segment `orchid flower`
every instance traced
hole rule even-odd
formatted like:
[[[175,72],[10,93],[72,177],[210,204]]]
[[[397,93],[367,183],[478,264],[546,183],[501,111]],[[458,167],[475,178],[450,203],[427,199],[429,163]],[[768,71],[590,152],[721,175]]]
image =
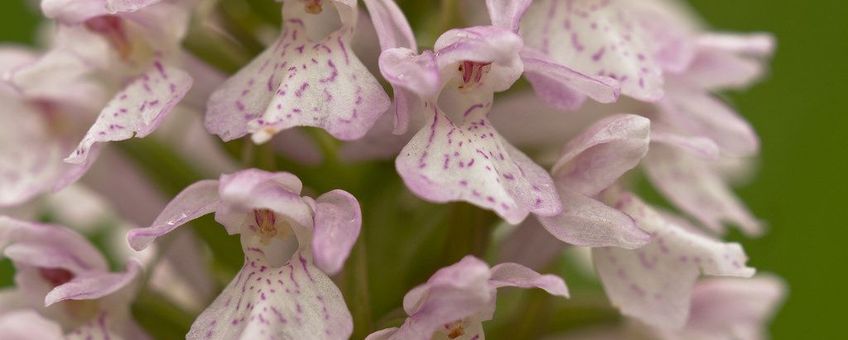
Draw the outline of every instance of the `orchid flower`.
[[[59,20],[52,49],[40,57],[33,57],[6,70],[4,77],[9,83],[18,101],[27,105],[27,111],[34,112],[24,119],[31,120],[30,129],[12,134],[3,145],[34,142],[45,150],[34,159],[23,162],[8,160],[17,167],[30,167],[26,171],[21,168],[12,171],[33,173],[27,181],[16,182],[22,186],[3,200],[6,205],[20,203],[42,192],[60,189],[82,176],[98,155],[101,143],[144,137],[153,132],[192,86],[192,76],[174,65],[179,58],[179,43],[186,29],[190,4],[167,1],[145,7],[137,1],[117,3],[98,1],[83,4],[67,1],[46,1],[42,4],[47,13]],[[74,129],[67,131],[51,131],[51,126],[72,126],[80,120],[85,121],[93,112],[100,112],[76,148],[70,151],[66,144],[79,137]],[[55,160],[56,153],[67,155],[65,165]],[[103,10],[113,14],[102,14]]]
[[[403,302],[404,309],[409,316],[401,327],[382,330],[368,336],[366,340],[399,339],[409,340],[450,339],[475,340],[484,338],[482,322],[493,319],[497,289],[503,287],[540,288],[555,296],[568,297],[568,291],[562,279],[552,275],[541,275],[530,269],[514,263],[502,263],[491,268],[484,262],[472,256],[467,256],[459,262],[439,270],[425,283],[414,288],[405,295]]]
[[[416,113],[431,116],[427,126],[421,129],[404,148],[396,160],[397,171],[413,192],[429,201],[442,202],[462,200],[494,211],[511,223],[518,223],[531,212],[542,215],[557,214],[560,209],[559,199],[553,189],[552,181],[545,171],[517,149],[501,138],[486,117],[492,106],[494,93],[508,89],[521,74],[523,67],[519,54],[522,45],[519,37],[514,32],[493,26],[449,30],[437,40],[433,51],[426,51],[420,54],[405,48],[386,49],[380,57],[380,68],[385,78],[393,84],[417,95],[423,103]]]
[[[251,134],[254,143],[264,143],[280,131],[298,126],[320,127],[339,139],[352,140],[362,137],[389,107],[389,99],[377,81],[353,53],[350,44],[356,24],[358,9],[356,0],[284,0],[283,5],[283,29],[276,42],[214,92],[209,100],[206,121],[207,130],[227,141]]]
[[[129,304],[134,296],[134,283],[140,271],[140,263],[130,260],[125,271],[118,273],[109,272],[106,260],[84,237],[64,227],[26,222],[0,216],[0,249],[5,257],[11,259],[16,268],[15,280],[18,287],[10,294],[3,294],[4,299],[18,298],[17,308],[0,312],[0,323],[26,322],[27,327],[40,328],[46,338],[60,338],[63,333],[70,339],[121,337],[127,339],[143,339],[147,338],[130,317]],[[9,338],[16,332],[15,328],[2,327],[0,337]]]
[[[314,199],[300,196],[302,185],[298,178],[288,173],[272,173],[250,169],[223,176],[218,180],[205,180],[189,186],[172,201],[150,227],[131,231],[128,236],[131,247],[138,250],[145,248],[155,239],[198,217],[214,212],[216,221],[222,224],[230,234],[239,234],[245,255],[244,266],[236,277],[204,312],[196,320],[186,338],[192,339],[244,339],[285,337],[304,338],[319,334],[328,339],[343,339],[350,336],[352,329],[351,316],[338,289],[328,276],[339,272],[359,233],[361,222],[361,213],[356,199],[345,191],[335,190]]]
[[[655,149],[646,157],[645,166],[648,176],[657,188],[667,196],[677,207],[693,216],[706,226],[718,232],[724,231],[723,222],[733,222],[748,234],[758,234],[762,232],[761,223],[754,218],[730,190],[722,177],[713,165],[719,157],[728,158],[751,157],[759,151],[759,140],[751,126],[729,107],[711,95],[710,90],[746,86],[762,73],[761,60],[773,50],[773,43],[770,37],[763,35],[740,36],[707,34],[700,37],[693,60],[683,73],[669,78],[670,88],[665,99],[658,104],[659,109],[656,120],[663,123],[666,130],[679,135],[687,135],[707,139],[716,145],[716,155],[707,157],[673,148],[664,147]]]
[[[747,277],[753,275],[754,270],[745,266],[746,256],[738,244],[722,243],[704,235],[681,220],[662,215],[630,193],[622,193],[616,184],[620,176],[637,165],[647,152],[650,139],[657,138],[658,147],[689,149],[708,154],[714,145],[700,139],[689,139],[669,134],[650,137],[649,122],[646,118],[633,115],[618,115],[599,121],[569,143],[562,157],[553,168],[554,177],[564,202],[563,214],[539,219],[547,230],[559,239],[569,243],[591,247],[595,266],[612,303],[625,314],[655,326],[679,329],[685,322],[689,307],[690,292],[700,274]]]
[[[739,244],[721,242],[701,233],[680,219],[662,215],[631,194],[621,194],[614,206],[634,219],[640,228],[651,235],[651,242],[644,247],[632,250],[612,247],[593,248],[592,254],[595,265],[610,301],[620,309],[622,313],[654,326],[678,329],[684,326],[690,310],[690,299],[692,287],[701,274],[716,276],[751,277],[756,271],[746,266],[747,257]]]
[[[691,312],[685,327],[680,330],[657,330],[658,336],[665,340],[678,340],[689,339],[700,340],[726,338],[749,340],[763,339],[766,332],[764,326],[781,302],[786,292],[785,283],[780,279],[770,275],[762,275],[746,280],[727,278],[716,278],[700,281],[694,288],[692,292]]]

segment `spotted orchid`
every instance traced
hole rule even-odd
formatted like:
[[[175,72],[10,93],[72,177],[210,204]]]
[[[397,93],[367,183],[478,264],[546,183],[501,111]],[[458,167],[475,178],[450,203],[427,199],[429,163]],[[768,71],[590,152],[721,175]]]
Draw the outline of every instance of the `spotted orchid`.
[[[775,43],[770,35],[710,32],[680,0],[488,0],[462,1],[332,0],[40,0],[40,10],[50,22],[42,31],[43,49],[0,44],[0,339],[422,339],[554,338],[593,335],[609,338],[665,339],[759,338],[786,289],[778,278],[756,274],[740,244],[718,239],[729,223],[754,236],[764,229],[729,187],[749,172],[761,146],[754,128],[721,99],[721,91],[742,89],[763,76]],[[670,206],[658,205],[639,189],[647,181]],[[601,333],[585,332],[582,309],[590,309]],[[549,294],[505,292],[501,287],[540,288]]]
[[[18,204],[46,191],[59,190],[82,176],[98,156],[101,143],[146,136],[154,131],[188,92],[192,84],[192,77],[178,66],[180,58],[179,45],[186,28],[190,3],[167,1],[155,4],[96,2],[80,3],[64,1],[44,1],[42,5],[47,15],[58,19],[52,49],[40,56],[31,55],[5,69],[4,76],[9,85],[8,95],[28,112],[29,129],[11,134],[3,144],[11,149],[16,143],[33,140],[44,149],[36,159],[22,160],[18,157],[9,158],[9,176],[27,177],[26,181],[15,181],[18,188],[4,195],[4,204]],[[92,124],[86,133],[82,134],[88,121]],[[79,141],[77,148],[70,147],[74,140]]]
[[[451,339],[475,340],[484,338],[482,322],[493,318],[498,287],[540,288],[555,296],[568,297],[568,290],[561,278],[551,275],[542,275],[523,266],[513,263],[503,263],[490,268],[486,263],[472,256],[468,256],[453,265],[440,269],[425,283],[414,288],[406,294],[403,301],[404,309],[409,316],[401,327],[382,330],[369,335],[366,339],[372,340],[391,339],[418,339],[422,340],[446,338]]]
[[[511,223],[518,223],[531,212],[543,215],[551,215],[560,212],[560,203],[547,173],[527,156],[504,140],[493,127],[486,116],[492,107],[494,93],[506,90],[522,73],[523,65],[519,57],[522,42],[514,32],[494,26],[481,26],[448,31],[437,40],[433,50],[420,53],[404,48],[385,49],[380,58],[380,68],[385,78],[396,86],[416,94],[423,103],[418,110],[418,114],[431,116],[427,125],[415,134],[396,159],[396,165],[398,172],[412,191],[427,200],[438,202],[463,200],[494,211]]]
[[[755,156],[759,148],[758,137],[749,124],[724,103],[712,96],[711,91],[748,85],[762,74],[762,60],[773,50],[773,42],[769,36],[761,35],[742,36],[706,34],[699,37],[693,59],[687,69],[678,75],[669,78],[670,88],[666,97],[659,103],[656,120],[662,124],[662,130],[672,134],[694,136],[714,144],[715,152],[705,157],[703,153],[689,152],[679,148],[658,147],[649,154],[645,162],[646,173],[656,187],[668,197],[677,207],[693,216],[710,229],[720,232],[724,230],[724,223],[733,223],[749,234],[758,234],[762,232],[762,225],[731,192],[717,165],[719,159],[737,159]]]
[[[350,44],[356,24],[358,9],[356,1],[344,0],[284,0],[283,5],[283,29],[276,42],[213,93],[209,99],[206,120],[207,130],[227,141],[250,134],[255,143],[265,143],[280,131],[298,126],[320,127],[339,139],[348,140],[361,138],[389,107],[389,99],[377,81],[353,53]]]
[[[5,257],[11,259],[17,270],[15,277],[17,288],[2,293],[3,306],[0,310],[0,324],[24,323],[0,329],[0,337],[13,338],[20,331],[19,327],[31,327],[44,334],[30,334],[25,339],[107,339],[111,337],[119,337],[127,339],[144,339],[148,338],[130,317],[129,304],[135,296],[136,280],[140,272],[140,263],[130,259],[124,272],[114,273],[110,272],[105,259],[84,237],[69,229],[59,226],[27,222],[3,216],[0,220],[0,249]]]
[[[328,276],[339,272],[359,232],[361,217],[358,202],[349,194],[340,190],[331,191],[315,199],[300,196],[302,185],[298,178],[288,173],[272,173],[250,169],[223,176],[218,180],[205,180],[189,186],[172,201],[150,227],[131,231],[128,237],[131,246],[138,250],[146,248],[151,242],[193,219],[214,212],[216,221],[222,224],[230,234],[239,234],[245,257],[244,266],[236,277],[194,323],[187,337],[191,339],[240,339],[320,336],[330,339],[346,339],[352,331],[351,316],[338,289]]]

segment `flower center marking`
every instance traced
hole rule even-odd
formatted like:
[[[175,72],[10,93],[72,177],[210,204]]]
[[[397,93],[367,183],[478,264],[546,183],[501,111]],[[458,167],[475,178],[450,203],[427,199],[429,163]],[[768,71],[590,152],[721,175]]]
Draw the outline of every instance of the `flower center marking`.
[[[323,8],[322,4],[322,0],[306,0],[305,3],[305,9],[307,13],[312,14],[318,14],[322,12]]]
[[[53,287],[57,287],[70,281],[74,278],[74,274],[69,271],[65,269],[59,268],[39,268],[39,273],[41,277],[50,283]]]
[[[447,336],[451,339],[455,339],[465,334],[463,324],[461,320],[459,320],[444,325],[447,331]]]
[[[272,238],[280,236],[280,237],[285,238],[288,228],[281,230],[277,227],[279,222],[281,227],[288,227],[288,225],[285,221],[278,221],[275,213],[273,211],[266,209],[254,209],[254,217],[256,224],[256,231],[260,236],[261,242],[264,244],[268,244]]]
[[[469,61],[464,61],[458,66],[458,71],[462,78],[462,82],[459,88],[462,89],[471,89],[476,87],[483,82],[482,81],[483,76],[491,70],[491,63],[484,63]]]
[[[109,15],[105,15],[90,19],[85,22],[85,27],[91,31],[102,35],[117,51],[123,60],[127,60],[131,53],[131,46],[124,27],[122,19],[116,16]]]

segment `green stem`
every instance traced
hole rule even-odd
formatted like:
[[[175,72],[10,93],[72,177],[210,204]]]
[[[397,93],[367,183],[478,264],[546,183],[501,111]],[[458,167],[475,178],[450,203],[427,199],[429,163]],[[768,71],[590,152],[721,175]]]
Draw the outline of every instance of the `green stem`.
[[[462,202],[458,202],[453,204],[451,215],[448,222],[453,230],[448,233],[448,239],[446,245],[448,249],[446,253],[447,257],[445,263],[452,263],[457,261],[467,255],[473,255],[479,257],[483,257],[488,249],[492,231],[494,226],[498,219],[492,212],[482,209],[470,204]]]
[[[373,317],[371,307],[371,302],[369,293],[368,272],[366,241],[364,235],[361,236],[352,250],[350,261],[352,266],[346,273],[345,279],[349,298],[348,305],[351,306],[351,311],[354,322],[354,330],[352,338],[357,339],[365,338],[373,329]]]
[[[166,297],[156,292],[144,288],[138,295],[135,301],[131,307],[133,317],[154,339],[177,339],[185,337],[194,319],[192,314],[180,308]]]

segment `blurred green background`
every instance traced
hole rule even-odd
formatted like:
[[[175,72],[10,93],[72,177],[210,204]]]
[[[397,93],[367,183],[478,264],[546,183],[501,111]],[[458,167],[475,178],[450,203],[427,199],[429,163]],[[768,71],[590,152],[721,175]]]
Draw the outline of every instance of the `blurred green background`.
[[[755,180],[738,191],[756,214],[770,224],[767,236],[752,240],[735,237],[744,243],[755,267],[779,274],[789,282],[791,294],[772,326],[773,339],[839,339],[848,297],[844,272],[848,258],[848,226],[841,217],[848,211],[846,196],[848,189],[844,178],[848,173],[848,139],[844,130],[848,125],[848,115],[840,105],[848,99],[845,83],[848,79],[848,1],[824,0],[806,2],[763,0],[689,0],[702,17],[716,29],[731,31],[767,31],[777,35],[778,47],[769,78],[745,93],[731,93],[730,97],[741,112],[750,119],[763,141],[762,166]],[[4,0],[0,4],[0,42],[32,42],[38,15],[28,9],[24,0]]]

